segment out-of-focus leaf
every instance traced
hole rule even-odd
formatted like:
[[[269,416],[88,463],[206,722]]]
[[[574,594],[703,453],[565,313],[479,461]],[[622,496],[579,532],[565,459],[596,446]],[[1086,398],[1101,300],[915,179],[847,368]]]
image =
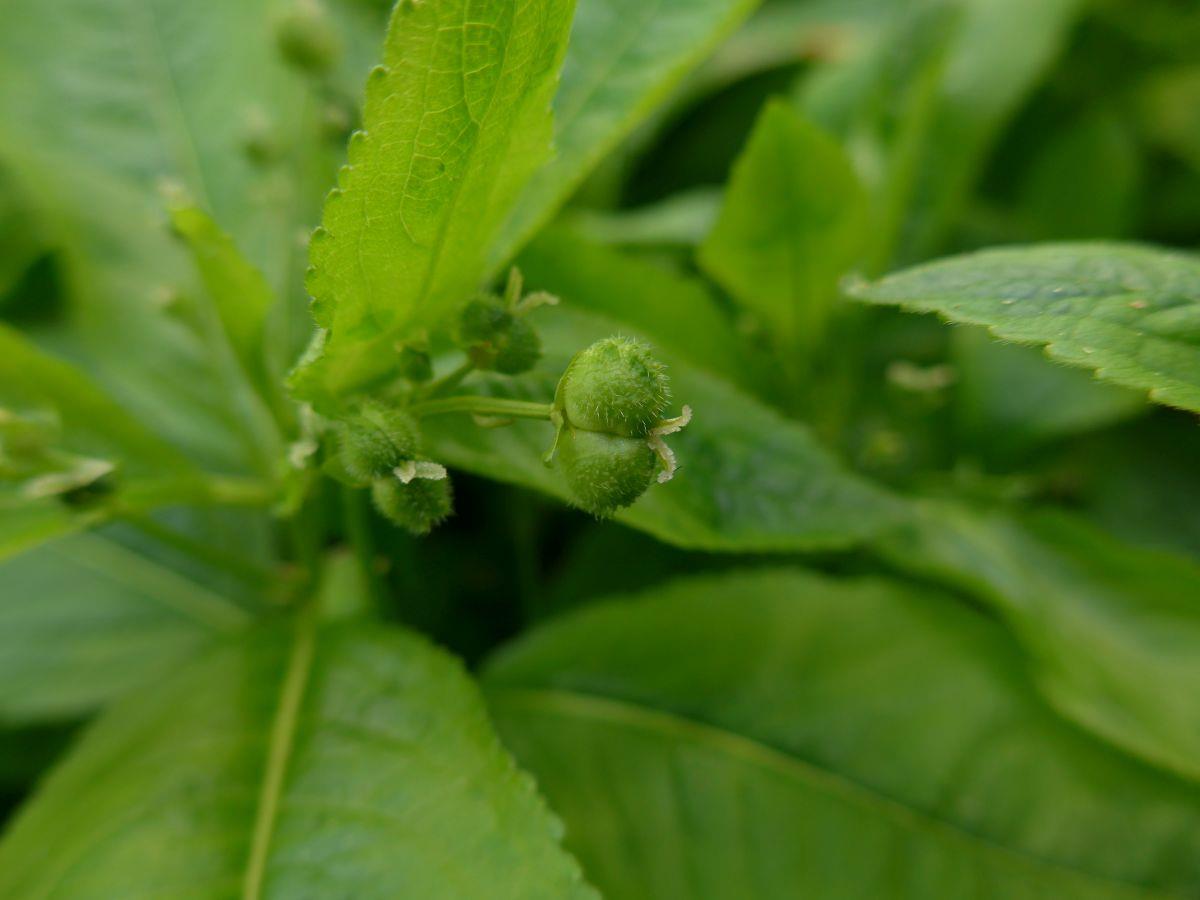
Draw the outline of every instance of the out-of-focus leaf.
[[[1155,74],[1138,87],[1136,97],[1141,129],[1147,137],[1200,169],[1200,64],[1168,68]]]
[[[557,847],[558,826],[492,733],[482,701],[460,666],[422,640],[401,631],[339,627],[318,630],[305,621],[296,627],[274,626],[211,653],[113,709],[94,725],[18,816],[0,846],[0,898],[64,895],[76,898],[197,895],[287,898],[314,894],[362,898],[406,896],[468,900],[564,900],[596,896],[582,882],[577,865]]]
[[[0,417],[14,417],[45,414],[51,416],[54,445],[73,453],[117,461],[132,473],[160,472],[171,469],[187,471],[191,468],[185,458],[121,408],[83,374],[69,364],[45,354],[14,330],[0,324]],[[5,418],[0,418],[0,428],[5,427]],[[0,448],[6,446],[0,436]]]
[[[986,325],[996,337],[1044,346],[1050,358],[1094,371],[1100,379],[1147,391],[1154,401],[1200,412],[1200,262],[1188,254],[1133,245],[1093,243],[1089,244],[1056,244],[986,250],[907,269],[874,283],[852,286],[851,297],[871,303],[898,305],[915,311],[936,312],[953,322]]]
[[[720,188],[699,188],[674,195],[660,202],[639,208],[615,210],[582,210],[571,217],[572,224],[588,237],[602,243],[626,246],[646,246],[669,245],[694,246],[700,243],[712,228],[720,208],[721,196]]]
[[[1119,747],[1165,769],[1196,780],[1200,778],[1200,709],[1193,701],[1200,688],[1200,568],[1193,561],[1159,552],[1132,548],[1063,514],[1041,513],[1017,518],[1001,513],[980,513],[947,504],[930,504],[883,545],[884,551],[900,566],[968,590],[997,610],[1005,619],[1031,659],[1036,680],[1047,698],[1067,717]]]
[[[284,66],[275,47],[274,27],[281,7],[272,0],[217,0],[197,5],[163,0],[67,0],[51,5],[32,0],[9,3],[0,39],[0,161],[25,200],[24,216],[60,264],[64,293],[62,314],[33,333],[38,342],[74,359],[136,415],[207,466],[245,472],[255,457],[256,436],[244,434],[202,340],[169,312],[198,291],[183,255],[169,238],[156,187],[163,178],[181,183],[206,207],[288,302],[271,351],[292,360],[312,329],[302,288],[302,234],[313,225],[345,144],[321,134],[336,99],[326,88],[344,82],[346,70],[361,80],[363,47],[374,53],[379,33],[366,14],[338,16],[345,61],[321,88]],[[247,142],[261,125],[278,153],[265,164],[247,151]],[[353,120],[353,106],[338,111]]]
[[[0,564],[0,721],[11,723],[63,719],[82,715],[123,693],[163,675],[221,635],[245,625],[250,618],[243,608],[167,567],[100,534],[65,537]]]
[[[897,77],[887,61],[938,34],[925,23],[942,11],[920,10],[906,21],[903,15],[879,40],[865,43],[863,53],[875,55],[877,60],[846,59],[845,64],[855,75],[888,72],[883,94],[873,89],[859,95],[886,116],[897,104],[903,109],[906,96],[915,102],[898,121],[905,138],[895,146],[901,150],[894,202],[903,201],[903,227],[898,229],[895,256],[904,261],[920,260],[937,251],[958,214],[997,134],[1057,55],[1082,4],[1081,0],[958,0],[950,7],[952,32],[943,60],[936,39],[925,57],[930,66],[917,65],[911,78]],[[922,80],[936,75],[931,98],[924,98]],[[922,28],[914,37],[911,30],[913,22]],[[918,117],[922,120],[919,128],[909,129]]]
[[[368,78],[362,129],[351,139],[348,164],[326,203],[322,226],[311,240],[308,284],[318,324],[328,331],[320,354],[304,362],[293,383],[298,393],[309,399],[322,399],[358,387],[388,372],[395,364],[394,342],[416,329],[437,325],[454,304],[463,302],[481,282],[490,241],[533,172],[549,157],[553,126],[550,107],[569,30],[573,0],[517,4],[501,0],[398,4],[385,41],[383,64]]]
[[[956,426],[966,446],[990,461],[1011,461],[1014,456],[1051,441],[1111,425],[1147,409],[1143,396],[1135,392],[1097,381],[1090,373],[1054,364],[1036,349],[993,341],[982,328],[956,328],[952,341],[953,363],[956,376],[954,399]]]
[[[692,365],[720,375],[738,384],[747,382],[749,363],[740,351],[733,323],[717,304],[704,281],[670,271],[611,248],[588,241],[573,229],[550,227],[529,245],[517,261],[529,285],[558,295],[570,308],[580,308],[630,325]]]
[[[929,144],[941,94],[947,55],[961,20],[962,8],[954,4],[918,4],[876,17],[883,23],[843,57],[816,69],[798,84],[798,103],[806,115],[839,138],[869,195],[872,215],[867,259],[869,271],[887,268],[909,222],[916,183]]]
[[[600,160],[668,95],[684,76],[756,7],[758,0],[655,0],[649,4],[636,0],[586,0],[578,5],[560,86],[554,100],[555,126],[555,157],[527,186],[491,254],[492,268],[499,268],[539,230]]]
[[[1043,240],[1112,239],[1126,237],[1130,232],[1140,177],[1139,149],[1125,125],[1112,113],[1096,112],[1072,123],[1048,143],[1034,161],[1022,187],[1020,203],[1029,234]]]
[[[713,376],[702,373],[671,352],[656,352],[669,366],[675,405],[689,404],[695,412],[690,426],[668,439],[681,465],[672,482],[653,485],[635,505],[617,515],[618,520],[681,547],[727,552],[786,551],[846,547],[888,528],[905,510],[897,499],[846,470],[801,424],[784,417]],[[495,479],[534,488],[570,502],[571,496],[559,471],[545,467],[540,459],[553,438],[549,423],[521,422],[502,428],[482,430],[467,417],[437,415],[422,422],[429,453],[448,464]],[[544,312],[538,325],[548,352],[536,371],[515,382],[496,377],[481,383],[485,393],[549,402],[558,379],[573,354],[596,340],[617,333],[637,335],[632,328],[589,314],[563,309]]]
[[[484,687],[503,739],[532,772],[567,825],[567,843],[606,898],[860,898],[1140,898],[1184,896],[1200,887],[1200,789],[1143,765],[1065,722],[1048,707],[1028,680],[1021,650],[1000,624],[942,594],[882,581],[828,580],[794,570],[761,570],[678,582],[637,597],[595,606],[535,631],[502,653],[487,670]]]
[[[172,203],[170,212],[173,229],[185,242],[230,346],[246,376],[262,391],[266,390],[267,373],[264,356],[267,316],[274,303],[273,293],[262,274],[244,258],[232,240],[204,211],[188,202]]]
[[[866,236],[865,199],[852,168],[836,141],[803,119],[781,100],[768,103],[734,169],[716,225],[698,250],[698,261],[737,301],[760,318],[787,352],[819,344],[830,308],[837,295],[837,283],[862,250]]]

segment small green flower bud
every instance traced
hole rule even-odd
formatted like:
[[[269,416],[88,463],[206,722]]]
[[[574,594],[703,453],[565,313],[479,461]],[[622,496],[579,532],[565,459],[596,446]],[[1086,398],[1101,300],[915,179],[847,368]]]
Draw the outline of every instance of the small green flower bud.
[[[276,29],[276,42],[286,62],[299,70],[316,75],[325,74],[336,65],[341,53],[341,45],[335,31],[334,23],[318,0],[296,0],[279,20]]]
[[[452,492],[449,480],[443,473],[441,478],[415,477],[405,483],[397,477],[379,478],[372,483],[372,500],[380,514],[396,525],[418,536],[427,534],[452,513]]]
[[[521,317],[513,313],[499,298],[487,295],[470,302],[463,310],[460,318],[458,334],[460,344],[464,347],[476,368],[495,371],[508,375],[522,374],[532,368],[541,356],[541,342],[535,330]]]
[[[560,380],[554,403],[569,427],[634,437],[646,437],[664,411],[670,398],[669,380],[662,364],[653,358],[650,347],[642,342],[621,337],[612,337],[597,342],[575,356]]]
[[[390,474],[394,468],[405,461],[415,459],[419,449],[419,428],[414,418],[405,411],[374,402],[365,404],[356,415],[342,423],[339,430],[340,462],[351,477],[365,484],[377,478]]]
[[[598,516],[609,516],[618,509],[630,505],[648,489],[658,469],[658,457],[644,439],[569,428],[559,441],[558,454],[569,487],[582,508]]]

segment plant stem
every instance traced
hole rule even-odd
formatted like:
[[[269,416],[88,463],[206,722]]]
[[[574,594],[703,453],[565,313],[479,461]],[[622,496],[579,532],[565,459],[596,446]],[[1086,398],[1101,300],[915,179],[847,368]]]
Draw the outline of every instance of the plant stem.
[[[418,418],[433,415],[452,413],[462,413],[487,417],[539,419],[549,421],[553,410],[552,404],[481,396],[457,396],[424,401],[410,406],[410,412]]]
[[[428,397],[432,397],[443,391],[457,387],[475,368],[474,363],[468,358],[466,361],[444,376],[431,382],[424,387],[423,394]]]
[[[381,610],[385,599],[385,590],[375,566],[376,550],[374,538],[371,528],[371,519],[365,491],[343,487],[341,493],[343,516],[344,537],[352,547],[368,592],[373,611],[377,613]]]

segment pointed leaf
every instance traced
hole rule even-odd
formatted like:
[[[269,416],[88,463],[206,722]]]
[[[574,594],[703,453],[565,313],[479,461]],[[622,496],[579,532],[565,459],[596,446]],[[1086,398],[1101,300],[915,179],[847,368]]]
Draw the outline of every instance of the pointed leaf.
[[[395,363],[394,341],[418,328],[434,325],[479,285],[490,240],[529,177],[549,157],[552,128],[550,108],[570,25],[573,0],[517,4],[507,0],[398,3],[384,45],[383,65],[372,72],[367,85],[362,130],[351,139],[348,164],[326,203],[322,226],[311,241],[308,285],[318,323],[329,332],[322,354],[299,371],[295,389],[308,398],[340,393],[386,373]]]
[[[818,343],[840,280],[866,244],[866,200],[853,170],[838,144],[781,101],[772,101],[762,112],[748,143],[734,167],[717,223],[698,251],[699,264],[743,306],[756,315],[787,350]]]

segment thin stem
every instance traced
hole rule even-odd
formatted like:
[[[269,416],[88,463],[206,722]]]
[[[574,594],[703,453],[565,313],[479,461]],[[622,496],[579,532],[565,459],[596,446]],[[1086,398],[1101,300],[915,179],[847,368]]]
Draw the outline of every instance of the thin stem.
[[[423,390],[423,396],[432,397],[444,391],[457,387],[475,368],[475,364],[468,358],[466,361],[444,376],[429,383]]]
[[[418,418],[433,415],[452,413],[461,413],[488,417],[537,419],[549,421],[553,410],[552,404],[479,396],[456,396],[425,401],[410,406],[410,412]]]
[[[385,592],[375,565],[376,555],[376,548],[371,525],[371,518],[364,491],[343,487],[341,492],[342,496],[344,535],[352,547],[363,578],[368,590],[373,611],[377,612],[382,608]]]

